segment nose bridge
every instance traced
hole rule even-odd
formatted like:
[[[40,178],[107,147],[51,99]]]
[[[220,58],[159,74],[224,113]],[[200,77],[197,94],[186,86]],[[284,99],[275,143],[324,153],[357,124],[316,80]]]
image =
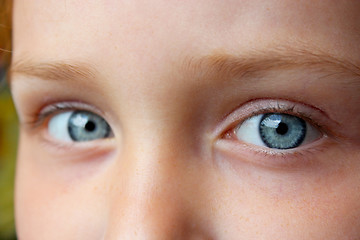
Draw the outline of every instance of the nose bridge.
[[[171,97],[165,102],[154,98],[163,92],[153,92],[154,99],[141,99],[130,103],[122,109],[121,113],[127,115],[123,118],[121,150],[118,154],[115,165],[112,170],[112,180],[111,184],[117,186],[111,193],[109,220],[105,239],[189,239],[196,233],[196,239],[201,239],[202,231],[200,227],[195,227],[199,215],[194,205],[199,206],[196,195],[200,187],[195,183],[202,176],[197,171],[200,167],[198,159],[199,147],[198,140],[195,136],[200,134],[193,130],[195,125],[191,115],[192,111],[186,107],[184,101]]]
[[[112,184],[119,186],[112,193],[109,209],[110,211],[108,228],[105,239],[180,239],[189,219],[187,216],[187,205],[183,194],[186,188],[185,180],[184,167],[180,160],[183,157],[158,140],[153,139],[149,140],[136,141],[136,144],[129,143],[122,156],[119,156],[119,161],[123,164],[117,164],[117,170],[112,179]]]

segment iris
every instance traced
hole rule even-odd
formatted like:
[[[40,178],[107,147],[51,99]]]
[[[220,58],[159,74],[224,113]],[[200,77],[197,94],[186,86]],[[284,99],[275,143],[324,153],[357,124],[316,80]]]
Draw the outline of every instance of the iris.
[[[306,134],[307,129],[306,122],[302,119],[298,117],[292,115],[279,113],[270,113],[268,114],[264,114],[260,121],[259,128],[259,132],[262,140],[266,146],[270,148],[283,149],[289,149],[297,147],[304,141]]]
[[[69,118],[68,123],[68,131],[70,136],[72,140],[77,141],[89,141],[97,139],[109,137],[111,131],[110,127],[104,119],[97,115],[90,112],[84,111],[74,111]]]

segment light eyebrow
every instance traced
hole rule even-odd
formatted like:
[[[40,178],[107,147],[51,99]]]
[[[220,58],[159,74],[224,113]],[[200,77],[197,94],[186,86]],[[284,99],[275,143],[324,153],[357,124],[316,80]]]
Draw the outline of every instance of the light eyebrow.
[[[192,56],[185,58],[181,63],[181,71],[184,73],[191,73],[190,77],[201,75],[206,78],[209,76],[221,76],[222,79],[229,78],[234,78],[255,77],[262,74],[266,71],[277,70],[284,70],[298,68],[316,69],[328,74],[345,74],[357,77],[356,84],[360,83],[360,65],[347,59],[344,59],[325,52],[312,50],[312,51],[301,49],[279,47],[265,50],[256,50],[240,54],[230,54],[222,52],[198,57]],[[83,62],[76,62],[56,61],[47,63],[43,62],[38,63],[28,60],[21,60],[10,65],[10,77],[14,74],[20,74],[35,77],[46,80],[64,81],[69,80],[93,80],[99,75],[95,67]]]
[[[33,77],[39,78],[45,80],[49,80],[62,81],[78,79],[86,80],[90,80],[95,79],[98,74],[95,68],[89,64],[81,62],[63,62],[37,63],[27,60],[21,60],[21,61],[13,63],[10,68],[10,76],[14,74],[20,74]]]
[[[279,48],[275,48],[262,51],[257,50],[239,55],[224,53],[216,53],[197,58],[193,57],[186,58],[183,62],[182,67],[193,74],[200,72],[203,74],[217,75],[221,76],[242,78],[243,77],[255,77],[266,71],[277,70],[284,70],[297,68],[318,70],[325,73],[332,74],[345,74],[353,76],[360,77],[360,65],[347,59],[343,59],[334,55],[319,51],[311,51],[299,49]]]

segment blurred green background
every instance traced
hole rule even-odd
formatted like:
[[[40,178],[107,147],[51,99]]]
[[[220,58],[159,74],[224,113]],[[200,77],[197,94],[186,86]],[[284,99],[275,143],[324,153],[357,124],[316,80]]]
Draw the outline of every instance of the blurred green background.
[[[11,100],[9,89],[2,83],[0,86],[0,240],[11,240],[16,239],[15,235],[14,218],[13,196],[16,150],[18,132],[17,127],[17,120],[13,104]]]
[[[12,18],[12,6],[13,0],[0,0],[0,240],[11,240],[15,239],[14,215],[13,198],[15,162],[15,156],[18,132],[17,127],[17,121],[9,90],[5,85],[4,75],[5,71],[10,64],[11,52]]]

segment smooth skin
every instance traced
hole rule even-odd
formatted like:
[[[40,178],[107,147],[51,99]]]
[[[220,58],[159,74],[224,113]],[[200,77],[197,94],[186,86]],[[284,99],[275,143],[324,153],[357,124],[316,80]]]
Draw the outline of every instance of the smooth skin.
[[[16,223],[18,236],[20,240],[59,239],[93,240],[138,239],[275,239],[360,240],[360,73],[360,1],[267,0],[208,0],[186,1],[163,0],[35,1],[15,0],[14,10],[13,53],[11,76],[11,87],[21,126],[16,179]],[[318,137],[294,149],[276,150],[239,140],[234,133],[238,125],[260,111],[271,112],[282,106],[278,111],[300,116],[315,128]],[[113,132],[113,137],[86,142],[67,142],[50,135],[48,129],[50,119],[67,110],[52,108],[55,103],[95,113],[107,121]],[[49,109],[51,114],[42,114]]]

